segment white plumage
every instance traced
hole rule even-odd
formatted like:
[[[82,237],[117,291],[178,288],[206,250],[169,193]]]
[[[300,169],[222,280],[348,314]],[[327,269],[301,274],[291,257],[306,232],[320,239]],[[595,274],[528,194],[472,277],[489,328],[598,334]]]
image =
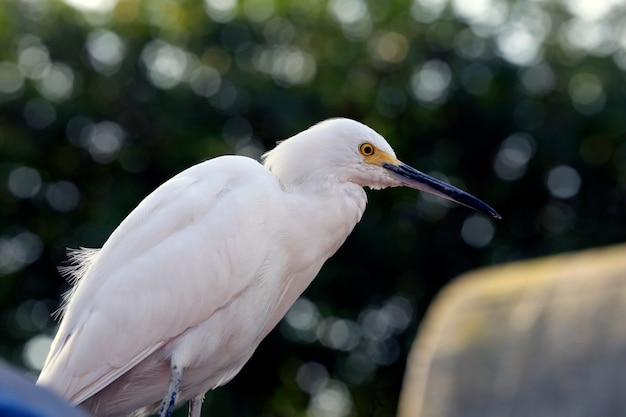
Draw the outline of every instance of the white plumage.
[[[325,261],[339,248],[363,214],[367,200],[362,186],[376,188],[405,185],[440,194],[498,217],[497,213],[480,201],[452,187],[441,190],[441,183],[416,171],[398,161],[388,143],[372,129],[350,119],[334,119],[319,124],[283,142],[265,155],[265,166],[247,157],[223,156],[195,165],[167,181],[142,201],[116,229],[100,250],[78,250],[72,257],[78,267],[71,272],[77,281],[63,308],[63,318],[38,381],[97,416],[146,415],[161,409],[161,415],[169,415],[173,405],[192,399],[191,410],[198,416],[203,393],[229,381],[245,364],[263,338],[271,331],[317,274]]]

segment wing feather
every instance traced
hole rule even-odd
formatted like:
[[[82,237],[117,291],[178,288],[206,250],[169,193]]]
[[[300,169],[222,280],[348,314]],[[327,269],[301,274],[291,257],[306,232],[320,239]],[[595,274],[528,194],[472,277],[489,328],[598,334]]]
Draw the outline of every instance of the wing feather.
[[[221,157],[197,165],[181,173],[164,184],[143,200],[112,234],[101,250],[77,255],[80,263],[75,273],[79,277],[64,308],[64,316],[39,379],[39,383],[47,385],[74,403],[80,403],[105,387],[152,353],[188,329],[205,321],[247,286],[257,270],[261,268],[265,255],[261,248],[268,247],[271,238],[265,229],[271,212],[272,200],[282,190],[275,178],[256,161],[239,157]]]

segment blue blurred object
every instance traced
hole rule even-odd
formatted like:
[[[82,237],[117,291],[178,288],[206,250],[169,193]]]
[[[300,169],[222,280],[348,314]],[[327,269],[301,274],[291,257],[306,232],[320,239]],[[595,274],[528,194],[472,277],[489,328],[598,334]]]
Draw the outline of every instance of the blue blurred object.
[[[11,368],[6,364],[0,362],[0,417],[88,417],[85,413],[72,406],[54,393],[44,388],[38,386],[32,381],[17,371]]]

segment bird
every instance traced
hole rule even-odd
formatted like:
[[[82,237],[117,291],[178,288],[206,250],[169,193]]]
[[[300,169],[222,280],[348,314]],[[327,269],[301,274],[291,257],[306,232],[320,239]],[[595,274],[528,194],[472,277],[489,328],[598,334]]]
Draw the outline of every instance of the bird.
[[[391,146],[379,133],[362,123],[348,118],[327,119],[279,143],[262,157],[262,162],[244,156],[224,155],[188,167],[155,189],[119,224],[100,249],[82,248],[68,253],[72,264],[66,272],[73,284],[60,307],[61,321],[37,382],[95,416],[170,416],[174,408],[188,402],[190,417],[199,417],[205,393],[230,381],[251,357],[255,350],[314,279],[328,258],[336,252],[362,217],[368,200],[364,187],[375,189],[403,186],[432,193],[500,219],[500,215],[487,204],[460,189],[425,174],[398,160]]]

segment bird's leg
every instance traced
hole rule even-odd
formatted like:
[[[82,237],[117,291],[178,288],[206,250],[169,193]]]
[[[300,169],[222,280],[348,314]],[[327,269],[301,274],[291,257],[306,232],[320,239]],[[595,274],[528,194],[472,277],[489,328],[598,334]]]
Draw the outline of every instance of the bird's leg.
[[[189,402],[189,412],[188,417],[200,417],[201,415],[201,410],[204,397],[205,394],[203,393],[192,398]]]
[[[159,413],[159,417],[170,417],[173,411],[176,400],[176,397],[178,393],[182,379],[183,373],[183,369],[177,365],[173,365],[171,369],[171,373],[167,389],[160,408]]]

